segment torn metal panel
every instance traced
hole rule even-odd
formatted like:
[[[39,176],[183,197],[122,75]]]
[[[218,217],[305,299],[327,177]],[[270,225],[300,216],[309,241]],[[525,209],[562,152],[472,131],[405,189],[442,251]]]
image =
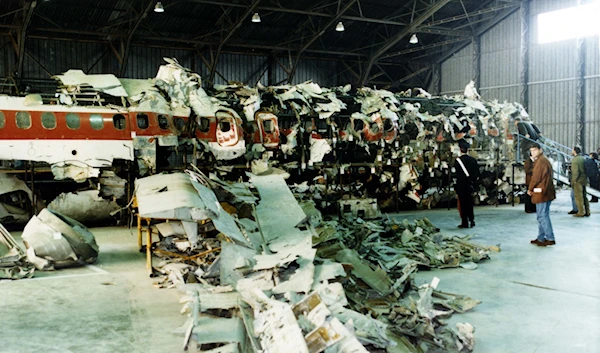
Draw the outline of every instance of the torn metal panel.
[[[102,197],[109,198],[114,198],[119,199],[125,197],[125,195],[127,180],[117,176],[115,172],[108,170],[102,170],[101,174],[99,178],[98,182],[100,186],[100,192]]]
[[[384,270],[380,268],[372,269],[360,256],[355,250],[349,249],[344,249],[346,250],[339,251],[336,256],[336,260],[342,263],[346,263],[352,265],[352,273],[356,276],[361,279],[371,287],[380,293],[387,293],[390,291],[392,282]]]
[[[79,183],[83,183],[90,178],[95,178],[99,176],[100,172],[99,168],[92,167],[81,163],[75,162],[63,163],[65,162],[59,162],[51,165],[51,170],[56,180],[60,180],[71,179]]]
[[[43,267],[38,269],[51,269],[79,264],[81,262],[94,263],[97,258],[99,250],[92,233],[84,226],[78,222],[68,217],[44,208],[38,215],[33,217],[23,230],[22,238],[28,249],[28,257],[31,257],[32,262],[42,263]]]
[[[193,340],[199,344],[222,343],[231,343],[242,344],[245,340],[245,329],[241,318],[237,317],[227,318],[223,318],[211,316],[206,316],[200,315],[197,322],[194,326],[192,333]]]
[[[345,331],[340,321],[334,317],[331,316],[331,312],[321,300],[318,293],[314,292],[292,307],[294,314],[301,325],[305,333],[305,339],[310,353],[319,353],[343,339]]]
[[[85,74],[82,70],[71,69],[61,75],[56,75],[52,77],[58,80],[64,85],[76,87],[83,86],[91,86],[96,90],[117,97],[127,97],[128,95],[118,78],[112,74],[90,75]]]
[[[367,198],[363,199],[338,200],[339,205],[340,213],[343,217],[367,219],[374,219],[381,218],[382,215],[377,202],[377,199],[371,198]]]
[[[322,288],[322,286],[327,286],[329,280],[334,279],[337,277],[345,277],[346,273],[341,263],[339,263],[326,260],[322,263],[324,264],[316,265],[315,264],[315,268],[313,281],[312,290],[318,290]]]
[[[114,201],[105,199],[100,196],[100,191],[96,190],[86,190],[84,191],[66,193],[62,193],[55,198],[47,207],[51,210],[72,218],[80,222],[95,222],[112,219],[111,214],[115,211],[119,210],[120,206]]]
[[[306,218],[306,216],[292,194],[283,177],[279,175],[272,175],[262,176],[250,175],[250,181],[257,189],[261,198],[260,202],[256,208],[256,212],[262,232],[267,243],[272,251],[276,252],[285,247],[290,245],[297,244],[307,237],[311,237],[311,232],[302,231],[294,227]],[[271,217],[276,213],[279,217]]]
[[[255,250],[244,247],[231,243],[223,242],[220,257],[220,281],[221,285],[230,285],[235,287],[240,279],[244,278],[244,275],[249,272],[253,264],[251,260],[256,253]]]
[[[153,136],[136,136],[133,140],[133,144],[135,151],[136,160],[137,162],[140,175],[144,176],[143,175],[155,173],[156,169],[156,138]]]
[[[156,175],[136,180],[136,195],[138,202],[140,217],[152,218],[173,219],[188,221],[212,220],[216,229],[239,243],[249,245],[247,240],[240,231],[234,220],[221,206],[212,190],[191,179],[188,174],[180,173],[166,174]]]
[[[396,344],[387,337],[386,330],[388,325],[380,321],[349,309],[341,309],[340,311],[334,312],[335,317],[339,319],[343,323],[351,322],[356,328],[355,334],[361,343],[372,344],[380,348],[384,348],[391,345]]]
[[[198,293],[199,305],[200,313],[210,309],[230,309],[239,307],[240,303],[240,297],[239,293],[235,292],[228,292],[224,293]]]
[[[26,260],[26,254],[16,242],[9,232],[0,223],[0,280],[5,279],[19,279],[32,277],[35,269],[33,265]]]
[[[86,167],[95,168],[106,167],[110,167],[114,159],[133,160],[133,142],[130,140],[86,140],[85,144],[78,140],[70,139],[54,140],[41,139],[37,140],[10,140],[10,144],[0,149],[0,159],[5,160],[28,160],[32,161],[45,162],[49,164],[56,164],[56,168],[72,165],[76,166],[82,169]],[[70,174],[64,172],[61,174]]]
[[[252,307],[254,312],[253,335],[257,337],[262,347],[265,352],[280,353],[309,353],[302,331],[299,327],[293,312],[289,304],[273,299],[269,299],[259,288],[238,288],[244,301]]]
[[[314,138],[311,135],[309,139],[310,149],[310,154],[309,165],[316,163],[322,162],[323,158],[332,151],[331,147],[327,140]]]

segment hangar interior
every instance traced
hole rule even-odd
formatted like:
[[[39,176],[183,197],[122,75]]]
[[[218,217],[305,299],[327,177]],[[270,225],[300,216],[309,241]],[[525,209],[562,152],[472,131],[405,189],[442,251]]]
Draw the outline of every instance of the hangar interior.
[[[164,0],[3,0],[0,15],[0,283],[3,298],[0,322],[6,333],[0,352],[295,352],[598,352],[600,325],[598,163],[590,153],[600,151],[600,30],[593,23],[600,4],[591,0],[328,0]],[[557,241],[534,244],[543,213],[529,210],[529,147],[538,142],[552,169],[549,177],[556,192],[549,213]],[[478,178],[469,197],[476,206],[469,226],[456,228],[466,206],[456,201],[461,142],[476,162]],[[574,160],[574,145],[585,158],[585,170]],[[579,188],[576,173],[586,179]]]

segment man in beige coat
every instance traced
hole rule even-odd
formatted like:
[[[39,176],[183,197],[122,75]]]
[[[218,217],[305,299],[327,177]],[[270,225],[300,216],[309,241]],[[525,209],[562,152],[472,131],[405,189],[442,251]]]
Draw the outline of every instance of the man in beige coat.
[[[544,155],[539,143],[533,143],[530,148],[531,157],[535,160],[531,180],[528,186],[528,195],[530,195],[532,203],[536,205],[536,210],[538,225],[538,235],[536,239],[531,241],[532,244],[542,246],[555,245],[555,240],[552,225],[550,219],[549,212],[551,201],[556,198],[555,190],[552,176],[553,172],[552,165]]]

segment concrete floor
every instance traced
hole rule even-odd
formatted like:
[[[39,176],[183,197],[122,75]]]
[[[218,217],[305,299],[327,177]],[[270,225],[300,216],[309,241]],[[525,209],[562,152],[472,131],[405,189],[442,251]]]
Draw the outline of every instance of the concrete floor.
[[[458,211],[442,209],[402,213],[396,216],[410,219],[426,216],[447,234],[474,234],[472,241],[488,245],[501,244],[502,252],[492,254],[492,259],[481,263],[477,270],[449,269],[419,272],[416,279],[419,284],[429,282],[435,275],[441,279],[438,289],[470,296],[483,302],[466,314],[452,316],[450,323],[469,322],[475,326],[475,353],[549,353],[564,352],[599,353],[600,346],[600,204],[592,204],[592,217],[575,219],[566,213],[570,210],[569,192],[563,190],[551,207],[551,215],[557,242],[556,246],[542,248],[528,244],[537,234],[535,215],[523,213],[523,205],[475,208],[477,228],[458,230]],[[144,266],[144,256],[138,252],[135,232],[124,228],[92,228],[101,250],[98,262],[92,266],[49,272],[36,272],[35,279],[0,282],[0,330],[2,337],[0,352],[181,352],[183,339],[170,333],[185,322],[185,317],[180,315],[179,293],[174,289],[156,289]]]

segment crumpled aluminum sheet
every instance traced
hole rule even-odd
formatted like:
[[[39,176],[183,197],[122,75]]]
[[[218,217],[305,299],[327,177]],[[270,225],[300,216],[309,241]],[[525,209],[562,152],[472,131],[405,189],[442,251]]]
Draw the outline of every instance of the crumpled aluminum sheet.
[[[86,263],[94,263],[98,257],[99,249],[93,234],[84,226],[75,220],[45,208],[38,215],[33,217],[23,230],[22,237],[27,249],[28,258],[39,270],[49,270]]]
[[[27,261],[26,254],[16,242],[9,232],[0,223],[0,280],[5,279],[18,279],[29,278],[33,276],[35,268],[31,263]]]

